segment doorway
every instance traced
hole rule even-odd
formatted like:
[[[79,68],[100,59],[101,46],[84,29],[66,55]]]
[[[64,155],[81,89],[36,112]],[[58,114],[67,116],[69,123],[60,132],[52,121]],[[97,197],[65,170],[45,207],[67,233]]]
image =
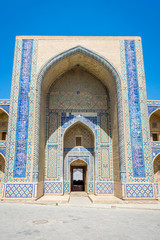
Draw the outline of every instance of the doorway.
[[[86,171],[86,167],[84,165],[83,167],[79,166],[75,167],[76,166],[71,166],[71,191],[86,191],[85,186]]]

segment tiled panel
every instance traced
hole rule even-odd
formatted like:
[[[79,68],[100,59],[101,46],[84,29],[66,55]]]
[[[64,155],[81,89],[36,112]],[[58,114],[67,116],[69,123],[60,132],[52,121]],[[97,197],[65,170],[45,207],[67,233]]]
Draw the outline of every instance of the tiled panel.
[[[126,194],[127,198],[153,198],[153,185],[151,184],[126,184]]]
[[[57,173],[58,169],[57,168],[58,154],[57,147],[55,146],[50,146],[49,144],[48,149],[48,159],[47,174],[47,178],[57,178]]]
[[[113,194],[113,183],[111,182],[96,182],[96,194]]]
[[[23,41],[22,54],[22,62],[21,69],[20,84],[19,93],[18,106],[17,121],[16,142],[16,149],[14,167],[14,177],[25,177],[26,175],[26,161],[28,132],[28,121],[29,101],[30,81],[31,68],[32,52],[32,44],[33,44],[32,40],[25,40]]]
[[[135,42],[133,41],[125,41],[126,59],[128,86],[129,111],[130,121],[131,142],[132,155],[133,171],[133,176],[136,177],[145,177],[145,167],[144,163],[143,144],[142,131],[140,109],[140,104],[139,91],[137,75],[136,61],[135,48]]]
[[[62,182],[45,182],[44,187],[44,193],[53,194],[62,194],[63,192]]]
[[[32,198],[33,188],[33,184],[6,184],[5,189],[5,198]]]
[[[110,155],[109,148],[105,147],[104,146],[101,150],[101,173],[102,171],[101,176],[101,178],[104,179],[109,179],[110,177]]]

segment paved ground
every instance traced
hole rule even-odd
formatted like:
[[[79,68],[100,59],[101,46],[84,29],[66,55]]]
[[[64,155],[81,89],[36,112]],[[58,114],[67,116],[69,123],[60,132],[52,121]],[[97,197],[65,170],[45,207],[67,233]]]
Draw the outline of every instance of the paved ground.
[[[110,240],[114,239],[119,240],[128,240],[132,239],[141,240],[160,240],[160,210],[143,210],[111,208],[96,208],[85,207],[85,202],[83,202],[82,207],[79,207],[74,204],[75,199],[72,200],[72,205],[63,205],[58,206],[52,205],[27,204],[17,203],[0,203],[0,239],[5,240],[24,240],[28,239],[33,240],[74,240]]]

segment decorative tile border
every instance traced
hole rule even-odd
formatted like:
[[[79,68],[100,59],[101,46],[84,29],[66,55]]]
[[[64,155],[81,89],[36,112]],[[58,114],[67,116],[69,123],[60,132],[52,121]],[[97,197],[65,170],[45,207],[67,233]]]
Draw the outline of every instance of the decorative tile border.
[[[0,105],[10,105],[10,99],[0,99]]]
[[[67,181],[68,182],[64,181],[64,191],[65,193],[69,193],[70,192],[69,187],[69,182]]]
[[[150,105],[153,106],[160,106],[160,100],[147,100],[147,103],[149,107]]]
[[[141,124],[140,105],[139,91],[137,75],[136,63],[135,46],[135,42],[133,41],[125,41],[126,61],[127,70],[128,88],[129,109],[130,121],[131,142],[132,155],[133,171],[133,176],[136,177],[145,177],[145,169],[144,160],[143,147],[142,128]]]
[[[6,141],[0,141],[0,147],[6,147]]]
[[[94,183],[92,182],[88,182],[88,193],[93,193],[94,189]]]
[[[152,148],[160,148],[160,142],[155,142],[151,141]]]
[[[14,61],[12,79],[11,97],[10,104],[10,110],[9,114],[10,114],[8,126],[7,143],[7,148],[6,146],[7,154],[7,159],[6,168],[5,181],[12,182],[13,180],[13,170],[15,153],[15,149],[16,131],[17,111],[18,101],[18,96],[19,82],[21,65],[22,49],[22,40],[16,40],[14,57]]]
[[[29,102],[30,82],[31,65],[32,57],[32,53],[33,41],[31,40],[23,40],[22,51],[22,61],[21,70],[20,83],[19,92],[18,107],[17,118],[17,122],[16,129],[17,127],[16,136],[16,149],[15,153],[14,170],[13,175],[16,179],[16,177],[21,178],[26,176],[26,163],[27,159],[26,158],[27,150],[28,130],[28,120]]]

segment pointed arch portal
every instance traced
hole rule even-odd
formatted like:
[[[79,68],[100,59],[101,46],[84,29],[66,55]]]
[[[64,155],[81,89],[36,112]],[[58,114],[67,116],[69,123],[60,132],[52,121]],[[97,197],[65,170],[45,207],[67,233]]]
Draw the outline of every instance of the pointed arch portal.
[[[125,158],[123,157],[124,147],[124,133],[123,124],[120,119],[123,119],[122,92],[121,81],[117,70],[104,58],[80,46],[78,46],[59,55],[50,60],[41,70],[38,76],[37,82],[35,118],[35,131],[34,135],[35,139],[33,170],[33,180],[41,182],[47,179],[44,188],[45,189],[51,186],[52,176],[58,183],[52,183],[53,189],[58,186],[59,192],[55,192],[63,194],[69,187],[69,183],[64,184],[64,189],[63,186],[63,144],[57,145],[54,142],[56,138],[60,137],[60,133],[62,138],[63,132],[69,122],[73,123],[75,121],[87,122],[92,130],[97,135],[95,141],[96,144],[95,149],[95,172],[94,181],[89,184],[92,192],[95,181],[96,194],[113,194],[113,189],[117,189],[113,185],[114,183],[119,185],[120,181],[125,181],[126,177],[126,169]],[[65,112],[63,108],[58,112],[54,111],[57,105],[55,103],[59,96],[59,92],[62,94],[60,97],[64,94],[62,90],[57,93],[57,88],[58,82],[63,82],[63,78],[67,79],[71,71],[74,72],[76,80],[76,71],[81,71],[81,76],[87,79],[89,86],[94,86],[94,84],[89,84],[89,82],[94,81],[96,85],[95,89],[105,89],[105,93],[101,94],[108,100],[98,99],[99,105],[101,105],[106,101],[108,104],[105,109],[98,110],[94,104],[92,112],[90,109],[84,111],[88,113],[75,109],[69,109]],[[54,157],[57,171],[54,165],[49,162],[50,172],[46,170],[47,163],[44,162],[46,150],[48,153],[47,159]],[[54,132],[54,136],[48,132],[47,139],[45,138],[48,121],[52,126],[54,121],[55,126]],[[87,100],[93,103],[92,98],[99,95],[99,93],[94,93],[94,89],[87,98],[91,100]],[[78,89],[76,92],[77,98],[82,93]],[[71,93],[67,93],[65,100],[69,98]],[[98,134],[101,134],[102,138],[101,140],[98,139]],[[57,118],[61,119],[60,122],[55,122]],[[47,119],[46,116],[46,108],[49,109],[47,113]],[[101,146],[97,145],[100,140],[101,142]],[[52,104],[50,103],[51,96],[52,94]],[[80,100],[77,105],[82,104]],[[51,110],[51,105],[53,106],[54,110]],[[122,192],[119,188],[117,192]],[[104,166],[99,167],[100,163]],[[121,140],[121,144],[119,144],[119,139]],[[61,159],[58,163],[58,157]],[[105,159],[102,162],[100,158]],[[86,102],[84,105],[88,107]],[[51,144],[47,144],[49,140]],[[56,101],[53,100],[55,96]]]

